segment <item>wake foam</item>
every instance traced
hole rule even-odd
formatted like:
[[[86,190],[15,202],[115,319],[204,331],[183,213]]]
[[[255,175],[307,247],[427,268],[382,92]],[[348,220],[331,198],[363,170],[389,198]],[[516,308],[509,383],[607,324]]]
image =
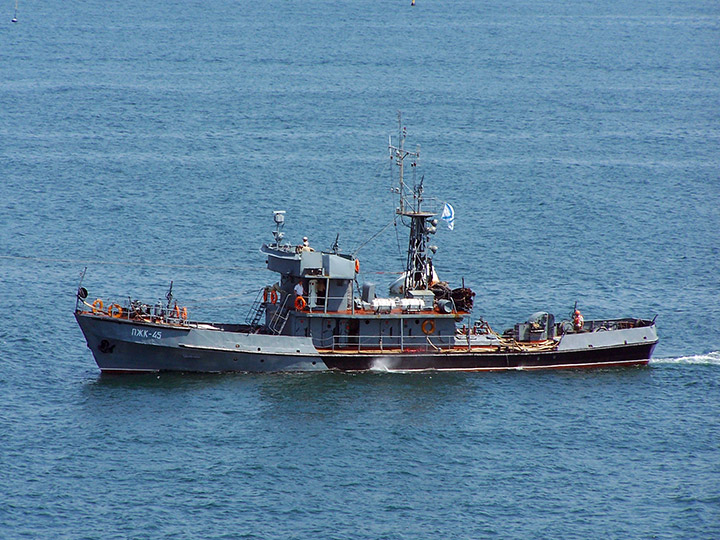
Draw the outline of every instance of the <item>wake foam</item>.
[[[370,367],[370,371],[383,372],[387,372],[391,371],[391,370],[386,360],[382,358],[374,358]]]
[[[405,370],[397,369],[396,367],[398,363],[397,360],[391,357],[377,357],[373,358],[372,363],[370,367],[370,371],[377,372],[400,373],[412,372],[412,370]]]
[[[711,365],[720,365],[720,351],[715,351],[705,354],[672,358],[659,358],[651,359],[650,364],[688,364]]]

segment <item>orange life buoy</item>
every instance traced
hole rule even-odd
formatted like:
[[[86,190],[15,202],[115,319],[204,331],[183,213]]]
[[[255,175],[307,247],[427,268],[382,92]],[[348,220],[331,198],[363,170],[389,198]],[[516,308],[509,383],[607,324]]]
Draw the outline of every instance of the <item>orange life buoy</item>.
[[[434,333],[436,327],[435,322],[433,319],[427,319],[422,323],[421,328],[424,334],[429,335],[433,333]]]
[[[181,315],[180,309],[176,304],[174,308],[175,318],[180,319]]]
[[[122,307],[118,304],[112,304],[108,309],[108,316],[115,318],[118,318],[122,317],[122,312],[123,314]]]
[[[187,320],[188,314],[187,308],[183,306],[181,314],[181,318],[184,320]]]
[[[97,314],[99,312],[103,312],[103,309],[104,305],[102,300],[98,298],[92,304],[92,312],[93,314]]]
[[[278,299],[278,296],[277,291],[273,290],[272,290],[270,294],[270,300],[272,304],[276,304]]]
[[[355,273],[359,273],[360,267],[359,259],[356,259],[355,262]]]
[[[296,310],[301,311],[307,306],[306,302],[302,296],[297,296],[297,297],[294,304],[296,309]]]
[[[266,303],[268,299],[268,290],[266,287],[263,292],[263,302],[265,302]]]

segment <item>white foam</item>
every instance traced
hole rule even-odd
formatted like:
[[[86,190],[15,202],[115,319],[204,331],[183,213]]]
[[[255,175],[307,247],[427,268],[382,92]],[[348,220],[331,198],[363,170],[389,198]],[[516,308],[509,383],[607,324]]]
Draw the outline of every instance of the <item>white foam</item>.
[[[713,365],[720,365],[720,351],[715,351],[705,354],[672,358],[656,358],[651,360],[650,364],[690,364]]]
[[[373,359],[370,369],[370,371],[374,371],[387,372],[391,371],[387,363],[387,359],[377,357]]]

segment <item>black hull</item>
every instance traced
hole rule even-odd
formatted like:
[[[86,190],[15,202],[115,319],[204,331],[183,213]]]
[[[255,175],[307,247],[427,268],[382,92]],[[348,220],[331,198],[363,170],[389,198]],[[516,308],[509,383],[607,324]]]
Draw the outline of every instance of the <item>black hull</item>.
[[[526,369],[569,369],[644,365],[648,363],[656,342],[633,345],[589,349],[528,353],[476,353],[472,354],[454,353],[441,354],[435,353],[423,353],[386,356],[363,354],[323,354],[322,359],[328,368],[344,371],[361,371],[383,369],[394,371],[496,371]]]

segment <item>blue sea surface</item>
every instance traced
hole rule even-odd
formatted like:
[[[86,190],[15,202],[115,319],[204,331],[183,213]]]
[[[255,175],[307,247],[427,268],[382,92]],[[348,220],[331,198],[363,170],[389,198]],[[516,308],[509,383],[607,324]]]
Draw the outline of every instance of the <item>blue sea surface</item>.
[[[0,315],[0,538],[20,538],[326,538],[410,539],[425,538],[720,538],[720,4],[710,0],[577,2],[536,0],[502,2],[406,0],[217,2],[21,2],[0,9]],[[401,109],[410,147],[421,146],[415,181],[423,180],[427,194],[454,204],[455,230],[439,226],[435,264],[442,279],[477,291],[474,313],[500,331],[542,309],[564,318],[577,301],[586,318],[656,316],[661,341],[648,368],[487,374],[273,374],[101,376],[72,314],[81,271],[91,298],[140,298],[151,303],[164,296],[169,284],[192,318],[241,323],[260,288],[275,281],[257,248],[271,238],[272,210],[287,210],[287,239],[329,249],[338,233],[342,250],[359,252],[362,278],[382,292],[404,267],[405,229],[390,225],[395,206],[386,147]]]

